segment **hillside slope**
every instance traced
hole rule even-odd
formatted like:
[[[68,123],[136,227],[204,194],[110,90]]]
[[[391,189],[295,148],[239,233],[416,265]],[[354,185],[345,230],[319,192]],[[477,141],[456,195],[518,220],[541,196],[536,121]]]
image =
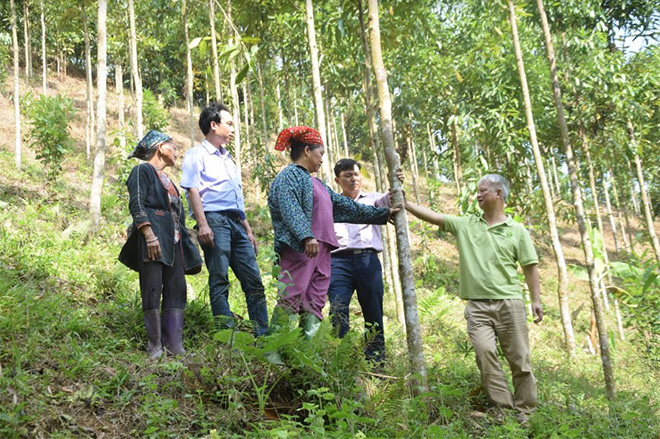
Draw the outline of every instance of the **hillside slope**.
[[[206,271],[189,278],[189,302],[186,314],[185,344],[189,354],[179,359],[146,362],[136,275],[115,261],[129,221],[123,177],[132,164],[125,160],[126,152],[111,143],[118,125],[115,94],[109,93],[109,150],[103,198],[103,223],[98,233],[90,236],[87,211],[92,161],[85,157],[84,80],[69,77],[49,82],[49,94],[60,93],[74,99],[77,114],[70,130],[76,146],[67,156],[60,180],[46,185],[45,174],[29,145],[29,124],[24,123],[23,169],[15,170],[13,106],[5,93],[0,102],[0,254],[0,437],[107,437],[454,437],[515,438],[520,437],[657,438],[660,419],[660,393],[658,365],[642,352],[633,321],[628,324],[626,342],[612,336],[620,401],[612,404],[605,399],[599,355],[589,354],[590,300],[586,283],[571,274],[570,284],[571,303],[579,352],[571,363],[564,352],[556,293],[556,270],[546,236],[536,229],[533,236],[541,257],[542,298],[547,315],[541,325],[530,325],[530,338],[542,405],[525,432],[510,415],[502,421],[491,415],[479,384],[479,376],[464,327],[462,302],[457,299],[457,252],[453,238],[411,218],[411,238],[430,389],[423,398],[414,398],[406,384],[408,373],[405,342],[391,295],[386,298],[386,335],[390,357],[384,378],[371,375],[362,359],[359,307],[352,307],[353,332],[341,342],[332,337],[327,322],[314,344],[301,346],[296,335],[285,334],[255,345],[248,335],[231,338],[227,332],[214,336],[207,296]],[[272,274],[272,233],[264,198],[257,198],[254,184],[245,184],[249,217],[262,249],[259,258],[271,311],[278,289]],[[168,132],[181,146],[178,167],[171,173],[177,182],[189,127],[186,111],[173,107]],[[582,254],[575,226],[563,223],[560,231],[568,262],[581,266]],[[289,354],[290,367],[277,369],[262,360],[264,352],[282,345]],[[434,204],[456,214],[454,188],[448,185],[438,189]],[[233,282],[230,301],[238,314],[247,315],[241,289]],[[252,170],[246,165],[244,175],[248,182]],[[612,312],[608,313],[610,328],[615,328]]]

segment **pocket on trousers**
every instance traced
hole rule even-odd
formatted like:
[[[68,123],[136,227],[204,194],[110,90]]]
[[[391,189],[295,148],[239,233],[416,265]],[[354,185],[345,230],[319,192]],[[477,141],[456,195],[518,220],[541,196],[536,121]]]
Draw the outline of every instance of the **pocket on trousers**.
[[[210,228],[218,227],[222,227],[227,224],[227,218],[225,215],[214,213],[208,213],[206,216],[207,222]]]

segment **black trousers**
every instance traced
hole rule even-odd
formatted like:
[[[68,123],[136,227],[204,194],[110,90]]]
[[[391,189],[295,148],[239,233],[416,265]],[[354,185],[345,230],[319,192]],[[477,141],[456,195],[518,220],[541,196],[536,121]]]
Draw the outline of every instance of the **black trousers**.
[[[139,275],[142,305],[142,310],[147,311],[156,309],[160,309],[161,293],[162,295],[162,309],[185,309],[187,293],[181,247],[180,242],[174,246],[174,262],[172,266],[168,266],[160,262],[149,260],[149,257],[140,250],[139,261]],[[142,245],[138,248],[142,249]]]

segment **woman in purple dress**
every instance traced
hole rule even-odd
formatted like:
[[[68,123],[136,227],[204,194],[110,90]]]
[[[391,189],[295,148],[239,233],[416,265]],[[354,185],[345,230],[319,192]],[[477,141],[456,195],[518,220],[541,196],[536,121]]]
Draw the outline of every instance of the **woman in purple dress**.
[[[291,313],[299,315],[307,338],[315,334],[323,317],[322,310],[325,304],[330,280],[331,251],[338,246],[332,222],[343,222],[363,224],[384,224],[397,209],[382,208],[360,204],[333,191],[319,179],[311,176],[320,169],[325,151],[322,138],[316,129],[304,126],[287,128],[279,134],[275,147],[279,151],[289,150],[292,163],[278,174],[271,185],[268,201],[275,233],[274,242],[275,251],[279,256],[281,270],[279,280],[287,286],[279,293],[280,297],[273,313],[271,323],[272,330],[278,330]]]

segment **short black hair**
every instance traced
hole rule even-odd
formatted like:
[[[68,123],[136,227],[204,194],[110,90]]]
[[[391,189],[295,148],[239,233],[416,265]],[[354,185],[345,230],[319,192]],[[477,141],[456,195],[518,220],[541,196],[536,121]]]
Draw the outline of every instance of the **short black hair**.
[[[305,147],[309,147],[310,150],[314,150],[324,146],[319,144],[308,144],[303,142],[297,141],[292,141],[290,147],[290,157],[292,161],[298,160],[302,156]]]
[[[334,167],[334,172],[336,177],[339,177],[342,171],[353,170],[356,165],[361,171],[361,165],[356,161],[350,158],[343,158],[338,161]]]
[[[201,113],[199,119],[199,126],[202,132],[206,136],[210,131],[210,126],[211,122],[215,122],[219,124],[221,121],[221,117],[220,115],[221,111],[231,112],[224,104],[214,102],[205,108]]]

